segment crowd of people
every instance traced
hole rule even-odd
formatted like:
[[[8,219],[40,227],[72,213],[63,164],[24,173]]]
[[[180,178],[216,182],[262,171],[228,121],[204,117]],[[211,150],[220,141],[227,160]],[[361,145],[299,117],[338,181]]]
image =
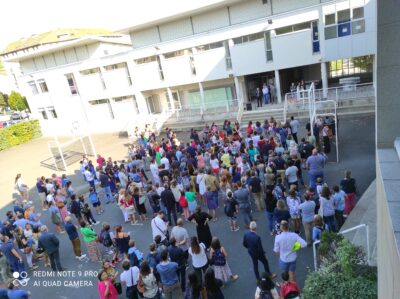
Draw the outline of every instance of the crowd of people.
[[[157,137],[148,130],[138,135],[136,143],[128,147],[128,160],[118,161],[98,155],[94,163],[85,155],[80,163],[81,178],[88,183],[89,193],[78,195],[72,182],[65,176],[39,177],[36,184],[40,205],[46,216],[35,211],[34,198],[19,173],[15,180],[15,187],[21,195],[1,223],[1,274],[4,282],[9,277],[8,268],[13,272],[25,271],[25,262],[30,270],[37,269],[39,260],[54,271],[64,271],[60,259],[58,234],[67,233],[76,259],[83,261],[100,262],[98,290],[100,298],[117,298],[125,285],[126,298],[210,298],[224,298],[222,287],[240,277],[230,269],[228,251],[210,229],[209,222],[223,221],[234,238],[240,238],[236,232],[247,229],[241,242],[251,258],[258,287],[255,292],[255,299],[275,298],[297,298],[301,293],[295,277],[297,252],[319,239],[325,230],[337,232],[354,207],[355,202],[356,182],[348,169],[338,185],[328,186],[324,174],[327,157],[319,136],[308,131],[305,137],[299,140],[300,123],[292,117],[287,123],[281,124],[272,118],[263,122],[250,122],[244,127],[226,120],[221,127],[213,123],[199,131],[192,129],[187,143],[180,141],[172,129],[167,129],[165,137]],[[121,209],[121,222],[135,226],[150,225],[152,232],[152,244],[145,250],[146,245],[136,243],[122,225],[111,226],[110,222],[103,222],[99,233],[95,233],[94,227],[101,224],[96,219],[107,209]],[[275,239],[273,250],[279,257],[280,283],[274,281],[278,275],[270,271],[269,261],[262,244],[262,236],[257,234],[257,223],[253,216],[256,211],[266,215],[268,231]],[[190,236],[185,226],[189,221],[196,224],[196,236]],[[42,217],[48,217],[56,233],[49,232],[49,228],[40,221]],[[23,291],[10,284],[8,292]],[[258,261],[263,264],[264,272],[259,274]],[[308,186],[303,180],[304,175],[308,175]],[[82,253],[82,243],[86,248],[87,255]],[[324,127],[324,123],[315,125]]]

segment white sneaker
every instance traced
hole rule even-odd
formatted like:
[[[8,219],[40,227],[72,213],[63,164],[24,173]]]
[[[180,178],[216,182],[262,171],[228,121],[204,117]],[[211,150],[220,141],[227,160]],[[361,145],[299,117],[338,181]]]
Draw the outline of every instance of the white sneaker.
[[[86,254],[83,254],[79,257],[77,258],[80,260],[82,260],[86,258]]]

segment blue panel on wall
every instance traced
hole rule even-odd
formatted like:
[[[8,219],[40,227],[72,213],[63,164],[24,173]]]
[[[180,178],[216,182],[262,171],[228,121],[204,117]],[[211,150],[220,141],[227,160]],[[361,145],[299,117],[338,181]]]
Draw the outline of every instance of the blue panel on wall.
[[[349,22],[347,23],[338,24],[338,36],[341,37],[346,36],[351,34],[351,23]]]
[[[313,53],[317,53],[320,52],[320,45],[319,41],[314,41],[313,44]]]

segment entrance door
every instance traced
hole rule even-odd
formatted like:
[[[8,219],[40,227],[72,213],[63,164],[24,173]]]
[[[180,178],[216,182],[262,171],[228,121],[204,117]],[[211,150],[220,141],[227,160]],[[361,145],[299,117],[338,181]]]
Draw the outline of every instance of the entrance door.
[[[146,102],[149,113],[154,114],[156,114],[161,113],[161,109],[160,105],[159,96],[157,95],[152,95],[147,97],[146,98]]]
[[[178,91],[171,91],[172,96],[173,100],[174,108],[176,110],[181,110],[182,108],[181,102],[180,98],[179,93]],[[172,110],[172,105],[171,100],[167,91],[165,94],[167,101],[169,111],[170,110]]]

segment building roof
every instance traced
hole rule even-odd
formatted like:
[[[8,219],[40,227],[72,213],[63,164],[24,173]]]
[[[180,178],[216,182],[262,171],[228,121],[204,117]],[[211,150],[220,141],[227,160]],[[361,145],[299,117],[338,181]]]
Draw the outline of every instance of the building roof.
[[[152,20],[145,22],[134,24],[131,26],[116,31],[127,34],[130,32],[139,30],[153,26],[169,22],[194,15],[198,14],[215,9],[221,7],[226,7],[232,4],[243,1],[244,0],[220,0],[218,2],[203,6],[170,15],[160,18],[156,18]]]
[[[122,34],[115,33],[104,29],[94,29],[58,29],[26,38],[23,38],[8,45],[0,54],[6,54],[11,52],[15,52],[20,50],[37,46],[68,41],[77,39],[88,36],[105,37],[118,37]]]

